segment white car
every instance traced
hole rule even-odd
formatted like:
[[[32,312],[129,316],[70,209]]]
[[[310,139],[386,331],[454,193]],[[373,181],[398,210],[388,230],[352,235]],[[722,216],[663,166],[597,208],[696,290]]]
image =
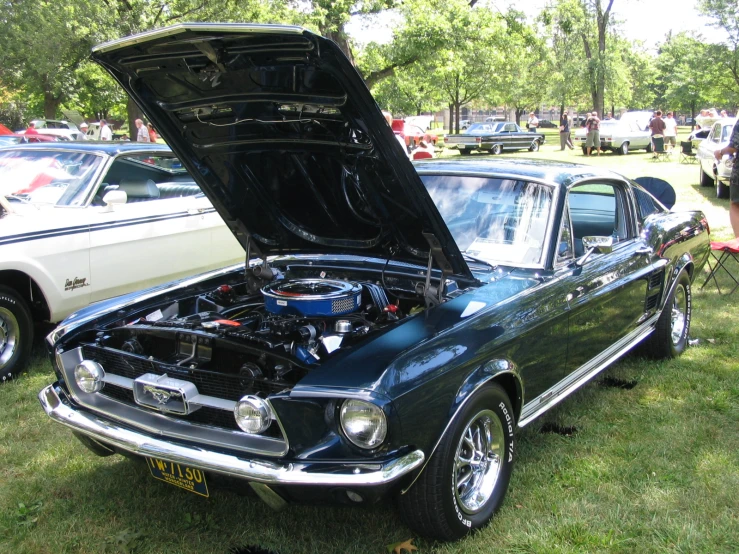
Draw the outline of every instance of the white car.
[[[644,149],[648,152],[652,150],[650,130],[644,130],[643,122],[639,119],[630,117],[622,120],[601,120],[600,130],[601,149],[608,150],[621,154],[628,154],[631,150]],[[581,128],[576,131],[574,137],[575,145],[579,145],[582,149],[583,153],[587,153],[586,142],[587,129]]]
[[[714,156],[714,152],[728,145],[730,140],[733,128],[738,118],[723,118],[714,122],[707,137],[701,141],[695,153],[699,163],[699,185],[706,187],[711,186],[715,187],[717,198],[729,198],[729,180],[734,161],[734,157],[724,156],[721,161],[717,161]]]
[[[17,374],[30,354],[34,322],[57,322],[93,302],[198,273],[244,261],[244,251],[211,204],[166,145],[113,142],[108,144],[63,142],[19,146],[0,149],[0,382]]]

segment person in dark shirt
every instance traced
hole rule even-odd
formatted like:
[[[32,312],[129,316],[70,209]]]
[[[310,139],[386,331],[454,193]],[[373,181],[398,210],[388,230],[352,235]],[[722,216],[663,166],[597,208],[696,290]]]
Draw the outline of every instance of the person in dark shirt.
[[[666,123],[661,119],[662,114],[661,110],[657,110],[649,125],[654,150],[658,152],[664,152],[664,132],[666,128]]]
[[[561,151],[564,151],[566,146],[572,149],[574,148],[570,136],[570,127],[569,120],[567,114],[563,112],[560,117],[560,127],[559,125]]]
[[[600,120],[596,111],[592,111],[586,123],[587,132],[586,139],[587,156],[590,156],[592,149],[597,148],[598,154],[599,156],[601,153],[601,144],[599,131],[600,127]]]

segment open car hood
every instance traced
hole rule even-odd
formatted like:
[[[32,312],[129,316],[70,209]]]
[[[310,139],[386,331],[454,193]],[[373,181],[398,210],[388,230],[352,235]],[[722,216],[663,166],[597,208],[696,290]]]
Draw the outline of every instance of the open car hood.
[[[437,264],[447,273],[473,278],[438,211],[360,76],[335,43],[297,27],[241,24],[183,24],[121,39],[94,47],[92,57],[106,68],[136,101],[200,185],[243,246],[255,254],[330,253],[369,255],[425,263],[432,249]]]

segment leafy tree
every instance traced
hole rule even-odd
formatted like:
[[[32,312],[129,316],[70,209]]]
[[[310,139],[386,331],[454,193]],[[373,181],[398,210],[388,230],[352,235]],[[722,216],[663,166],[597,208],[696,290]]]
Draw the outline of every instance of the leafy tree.
[[[99,38],[101,10],[99,3],[91,0],[66,0],[59,2],[44,0],[15,0],[0,4],[0,21],[3,25],[3,31],[0,35],[0,83],[10,88],[23,92],[27,95],[40,94],[43,98],[43,110],[45,118],[55,118],[60,104],[67,98],[74,87],[74,72],[87,57],[91,47]]]
[[[698,7],[701,12],[711,18],[715,27],[722,29],[726,32],[727,38],[722,46],[710,46],[705,50],[724,75],[730,75],[731,81],[724,80],[722,84],[727,90],[726,98],[732,98],[735,103],[739,92],[739,3],[735,0],[699,0]]]

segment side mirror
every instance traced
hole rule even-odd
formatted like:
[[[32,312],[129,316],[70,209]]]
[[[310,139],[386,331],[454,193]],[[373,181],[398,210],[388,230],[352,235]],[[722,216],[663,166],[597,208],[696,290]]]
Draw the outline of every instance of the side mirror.
[[[106,193],[103,198],[103,202],[105,203],[105,208],[101,211],[108,212],[113,211],[113,206],[116,204],[125,204],[127,201],[127,194],[125,191],[113,190]]]
[[[593,252],[597,252],[601,254],[608,254],[612,252],[613,248],[613,236],[585,236],[582,240],[585,251],[584,255],[575,263],[579,266],[582,266],[587,260]]]

